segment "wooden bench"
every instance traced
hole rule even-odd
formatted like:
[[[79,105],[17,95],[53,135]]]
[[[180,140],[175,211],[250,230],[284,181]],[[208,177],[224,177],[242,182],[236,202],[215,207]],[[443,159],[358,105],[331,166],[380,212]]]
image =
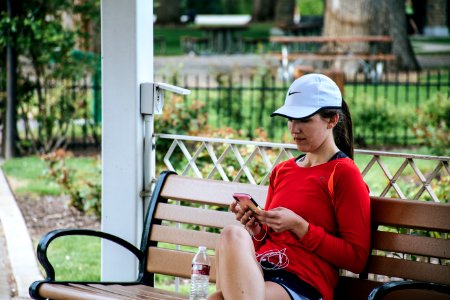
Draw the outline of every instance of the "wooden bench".
[[[298,59],[308,61],[352,61],[356,60],[365,61],[376,61],[374,62],[383,61],[395,61],[396,57],[394,54],[378,54],[356,53],[343,54],[339,53],[288,53],[287,58],[289,61],[298,60]],[[277,59],[280,60],[284,58],[283,54],[279,53],[272,53],[272,56]]]
[[[182,36],[181,35],[180,40],[181,47],[184,53],[190,53],[201,54],[201,53],[209,51],[209,46],[210,42],[209,38],[205,37],[187,36]]]
[[[388,36],[300,36],[272,36],[269,41],[275,45],[277,44],[281,45],[281,52],[272,53],[273,56],[280,60],[287,59],[290,61],[299,59],[306,60],[324,61],[351,60],[355,60],[379,62],[394,61],[397,57],[391,51],[392,38]],[[364,52],[352,51],[350,45],[357,43],[369,43],[369,50]],[[332,50],[324,50],[320,48],[327,46]],[[383,47],[388,49],[382,49]],[[296,50],[291,48],[297,48]]]
[[[266,48],[267,48],[269,42],[269,38],[267,37],[241,37],[239,42],[241,51],[245,53],[266,52]]]
[[[238,224],[233,214],[226,210],[232,199],[231,194],[238,191],[252,194],[262,205],[266,196],[267,187],[248,184],[219,181],[180,176],[170,172],[164,172],[159,177],[150,202],[142,236],[142,243],[139,249],[117,237],[97,231],[89,230],[57,230],[49,233],[42,238],[37,249],[38,258],[47,273],[46,280],[34,282],[30,287],[30,295],[36,299],[46,298],[55,299],[186,299],[188,295],[182,295],[154,288],[154,274],[162,274],[186,278],[190,277],[191,261],[197,246],[202,245],[214,250],[220,229],[229,224]],[[430,202],[371,197],[372,239],[373,250],[364,273],[357,276],[343,270],[335,293],[335,299],[366,299],[373,289],[390,280],[409,279],[421,282],[407,282],[423,288],[423,282],[434,283],[433,287],[437,290],[441,289],[445,293],[441,294],[426,290],[405,290],[402,297],[396,291],[392,299],[414,299],[415,295],[422,299],[448,299],[450,292],[450,238],[450,205]],[[98,236],[115,242],[131,251],[139,261],[139,273],[135,282],[55,282],[55,272],[47,258],[47,248],[54,239],[61,236],[76,234]],[[215,266],[213,262],[210,281],[215,282]],[[182,245],[182,251],[176,245]],[[385,293],[384,287],[379,293]]]

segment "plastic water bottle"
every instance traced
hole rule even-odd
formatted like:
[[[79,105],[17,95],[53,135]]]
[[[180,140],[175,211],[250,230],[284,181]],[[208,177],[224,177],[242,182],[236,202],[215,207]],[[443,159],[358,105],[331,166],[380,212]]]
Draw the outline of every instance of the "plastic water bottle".
[[[209,277],[210,267],[210,259],[206,251],[206,246],[199,246],[198,251],[194,257],[192,263],[191,280],[190,293],[189,300],[203,300],[207,298],[208,294]]]

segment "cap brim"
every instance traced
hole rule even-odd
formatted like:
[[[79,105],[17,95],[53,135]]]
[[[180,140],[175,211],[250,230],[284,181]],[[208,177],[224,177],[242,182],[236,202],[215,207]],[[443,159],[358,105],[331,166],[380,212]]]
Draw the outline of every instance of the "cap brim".
[[[308,118],[315,114],[318,110],[317,108],[303,108],[300,113],[295,111],[298,110],[298,106],[288,106],[284,105],[278,109],[270,115],[271,117],[278,116],[279,116],[292,119],[303,119]]]

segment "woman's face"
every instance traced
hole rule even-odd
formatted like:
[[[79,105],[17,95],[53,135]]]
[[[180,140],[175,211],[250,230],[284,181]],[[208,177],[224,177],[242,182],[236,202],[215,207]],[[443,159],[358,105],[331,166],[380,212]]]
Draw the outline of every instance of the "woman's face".
[[[311,117],[305,120],[297,120],[289,119],[288,123],[288,127],[291,134],[296,144],[299,151],[304,152],[313,152],[320,148],[328,138],[333,138],[332,133],[332,129],[334,125],[330,119],[321,118],[319,114],[316,114]]]

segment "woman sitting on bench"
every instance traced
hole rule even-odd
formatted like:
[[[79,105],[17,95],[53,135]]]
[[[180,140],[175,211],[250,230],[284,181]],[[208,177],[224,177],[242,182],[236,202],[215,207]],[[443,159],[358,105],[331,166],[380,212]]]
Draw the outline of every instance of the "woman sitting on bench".
[[[349,110],[336,84],[329,78],[320,74],[307,74],[292,83],[287,93],[284,105],[271,115],[288,118],[288,128],[299,151],[306,153],[278,164],[272,171],[266,204],[264,210],[252,209],[235,201],[230,204],[230,209],[244,226],[229,226],[223,229],[216,248],[217,291],[207,298],[211,300],[220,299],[234,300],[241,299],[287,299],[321,299],[328,300],[333,298],[333,291],[339,277],[338,269],[342,268],[357,273],[362,271],[368,257],[370,248],[370,212],[369,191],[353,159],[352,123]]]

